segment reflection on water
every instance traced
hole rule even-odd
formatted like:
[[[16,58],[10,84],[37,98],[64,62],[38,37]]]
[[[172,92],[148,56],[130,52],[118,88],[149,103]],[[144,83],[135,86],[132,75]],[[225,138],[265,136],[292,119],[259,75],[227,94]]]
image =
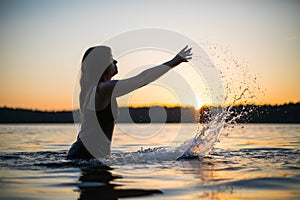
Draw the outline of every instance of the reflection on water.
[[[122,176],[112,174],[113,169],[106,167],[98,167],[94,168],[81,168],[79,172],[77,169],[66,169],[57,168],[53,169],[27,170],[13,170],[1,169],[0,173],[1,177],[0,199],[98,199],[113,200],[121,198],[151,196],[156,197],[164,193],[157,189],[138,189],[144,186],[140,185],[137,187],[128,189],[126,188],[122,188],[123,184],[116,184],[113,182],[122,179]]]
[[[106,200],[111,200],[128,197],[138,197],[151,195],[158,194],[162,194],[161,190],[131,189],[122,189],[122,185],[115,184],[112,182],[122,178],[122,177],[117,175],[113,175],[110,170],[112,170],[111,168],[104,166],[96,168],[92,169],[81,169],[82,173],[79,179],[80,183],[77,186],[80,193],[79,199],[99,199],[99,197]]]
[[[239,126],[228,129],[228,136],[223,136],[211,154],[199,160],[184,160],[176,161],[172,153],[167,151],[149,152],[136,152],[141,146],[145,149],[152,146],[144,144],[139,144],[137,140],[132,139],[117,129],[114,136],[116,139],[112,146],[113,150],[119,157],[111,161],[109,167],[105,166],[96,160],[69,160],[65,158],[66,151],[76,136],[73,125],[0,125],[0,199],[120,199],[124,198],[145,199],[181,199],[185,200],[200,199],[300,199],[300,125],[280,125],[254,124]],[[173,143],[181,144],[185,140],[193,137],[195,132],[191,131],[195,128],[191,123],[183,126],[183,133]],[[164,141],[168,137],[168,133],[179,129],[177,124],[167,124]]]

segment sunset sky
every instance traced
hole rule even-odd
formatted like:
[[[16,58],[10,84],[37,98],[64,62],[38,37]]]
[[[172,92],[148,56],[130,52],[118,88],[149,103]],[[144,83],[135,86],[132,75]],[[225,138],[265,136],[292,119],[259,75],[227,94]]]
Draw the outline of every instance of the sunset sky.
[[[1,27],[0,36],[0,107],[4,106],[48,110],[72,110],[72,98],[82,55],[88,47],[98,45],[114,36],[131,30],[151,27],[171,30],[184,35],[199,43],[207,43],[230,50],[230,58],[239,60],[253,77],[257,78],[260,91],[254,90],[258,103],[280,104],[300,101],[300,22],[300,1],[293,0],[247,1],[197,1],[120,1],[68,1],[4,0],[0,2],[0,23]],[[135,67],[158,64],[171,59],[173,55],[169,53],[145,51],[135,53],[118,59],[120,75],[115,78],[121,78]],[[159,86],[154,84],[130,96],[130,105],[137,106],[155,104],[176,104],[176,94],[169,93]],[[206,102],[189,102],[188,97],[184,104],[192,104],[196,107]],[[233,77],[242,73],[237,69],[232,68],[230,73]],[[196,93],[197,101],[203,99],[200,93]],[[184,66],[175,69],[178,74]],[[120,102],[121,106],[127,104]],[[168,76],[174,80],[174,76]]]

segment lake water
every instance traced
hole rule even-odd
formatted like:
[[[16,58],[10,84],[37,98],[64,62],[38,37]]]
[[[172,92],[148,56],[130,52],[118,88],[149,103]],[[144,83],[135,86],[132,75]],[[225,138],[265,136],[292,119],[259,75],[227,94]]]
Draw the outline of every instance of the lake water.
[[[76,130],[73,124],[24,124],[0,125],[0,156],[1,160],[0,169],[0,199],[118,199],[122,198],[131,199],[269,199],[300,199],[300,124],[247,124],[230,126],[223,130],[220,141],[209,155],[199,159],[182,160],[176,161],[176,151],[171,149],[182,144],[186,140],[193,138],[197,130],[197,124],[144,124],[135,125],[123,124],[116,128],[112,145],[112,157],[105,160],[106,167],[96,160],[68,160],[65,156],[67,150],[76,137]]]

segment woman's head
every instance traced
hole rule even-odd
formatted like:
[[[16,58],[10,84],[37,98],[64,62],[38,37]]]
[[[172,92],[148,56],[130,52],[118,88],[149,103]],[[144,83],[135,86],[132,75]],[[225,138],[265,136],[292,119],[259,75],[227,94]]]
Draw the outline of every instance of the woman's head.
[[[80,99],[82,99],[88,89],[97,85],[99,82],[108,80],[118,72],[117,69],[116,65],[117,61],[115,61],[112,57],[112,53],[110,48],[106,46],[97,46],[87,49],[82,59],[81,68],[81,77],[80,81],[81,89]]]
[[[113,74],[108,74],[108,72],[112,70],[110,69],[115,63],[112,57],[111,49],[109,47],[105,46],[95,46],[97,47],[92,47],[87,50],[84,55],[82,61],[82,70],[81,68],[83,78],[92,85],[94,85],[98,83],[100,79],[102,79],[107,76]]]

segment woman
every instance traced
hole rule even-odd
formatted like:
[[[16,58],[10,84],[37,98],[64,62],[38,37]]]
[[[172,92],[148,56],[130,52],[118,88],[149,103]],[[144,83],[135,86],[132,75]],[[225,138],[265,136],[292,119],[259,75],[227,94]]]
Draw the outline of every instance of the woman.
[[[154,81],[167,72],[181,63],[190,60],[192,55],[191,48],[185,47],[171,60],[155,67],[148,69],[133,77],[121,80],[111,80],[113,76],[118,74],[117,61],[112,58],[111,48],[104,46],[97,46],[88,49],[85,53],[82,60],[80,85],[81,87],[80,96],[81,128],[76,141],[71,147],[67,155],[70,158],[80,158],[89,159],[94,157],[97,158],[101,158],[110,154],[110,146],[115,122],[115,118],[117,111],[117,107],[116,98],[131,92]]]

